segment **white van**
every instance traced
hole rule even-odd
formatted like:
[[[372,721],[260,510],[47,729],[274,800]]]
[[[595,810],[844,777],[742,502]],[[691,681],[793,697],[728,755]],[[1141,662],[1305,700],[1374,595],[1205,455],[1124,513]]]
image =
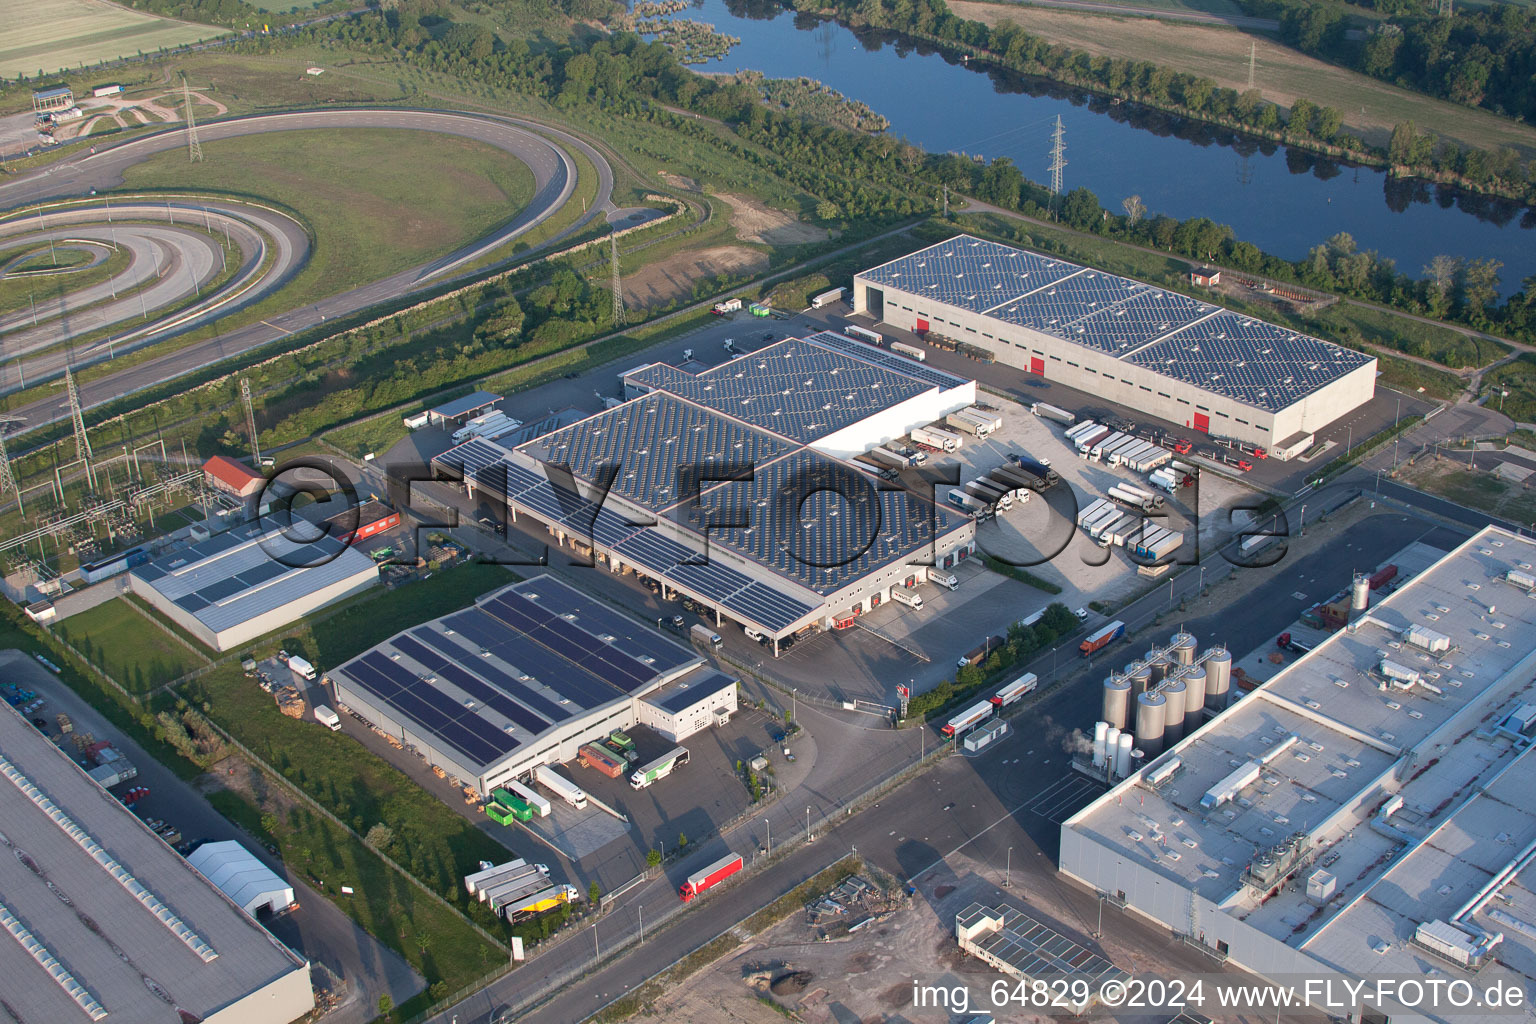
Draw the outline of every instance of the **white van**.
[[[937,584],[951,590],[957,590],[959,583],[958,579],[954,575],[932,569],[929,569],[927,575],[929,581]]]
[[[745,636],[749,639],[759,643],[764,643],[769,639],[767,635],[749,626],[743,625],[743,631]]]
[[[913,591],[900,587],[892,589],[891,599],[915,610],[921,610],[923,606],[923,600],[921,596]]]

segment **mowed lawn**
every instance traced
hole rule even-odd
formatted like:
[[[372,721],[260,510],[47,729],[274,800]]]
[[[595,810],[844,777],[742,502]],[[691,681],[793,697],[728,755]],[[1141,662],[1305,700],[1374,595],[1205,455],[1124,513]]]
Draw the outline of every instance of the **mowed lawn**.
[[[1256,86],[1266,99],[1288,109],[1298,96],[1341,111],[1346,128],[1373,144],[1385,145],[1395,124],[1411,119],[1419,129],[1487,150],[1509,145],[1527,157],[1536,156],[1536,128],[1488,112],[1421,95],[1307,56],[1265,37],[1218,26],[1084,13],[1015,4],[950,0],[949,6],[956,16],[995,25],[1008,20],[1044,39],[1101,55],[1154,62],[1178,71],[1203,76],[1242,93],[1247,87],[1250,45],[1256,46]]]
[[[135,11],[101,0],[0,0],[0,80],[71,68],[219,37],[229,30],[219,27],[184,22]]]
[[[275,202],[292,210],[307,222],[315,238],[308,265],[274,299],[285,309],[371,281],[455,250],[509,220],[533,198],[534,178],[527,166],[504,152],[480,142],[432,132],[395,129],[350,129],[287,131],[203,143],[204,162],[189,165],[183,150],[161,153],[126,172],[126,188],[221,192]]]
[[[195,655],[164,630],[155,625],[123,598],[117,598],[72,616],[60,623],[58,630],[67,640],[132,693],[145,693],[207,663],[205,659]]]

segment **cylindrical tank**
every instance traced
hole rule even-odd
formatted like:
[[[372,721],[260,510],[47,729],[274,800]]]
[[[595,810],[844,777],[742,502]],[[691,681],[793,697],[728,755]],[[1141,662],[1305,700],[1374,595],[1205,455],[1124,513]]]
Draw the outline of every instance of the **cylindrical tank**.
[[[1135,746],[1140,749],[1150,758],[1160,755],[1164,748],[1165,714],[1167,701],[1160,693],[1150,692],[1137,697],[1137,712],[1135,730]]]
[[[1108,723],[1101,721],[1095,724],[1092,754],[1092,762],[1095,767],[1102,768],[1106,757],[1105,750],[1107,733],[1109,728]]]
[[[1232,658],[1229,651],[1224,648],[1219,648],[1202,663],[1206,671],[1206,707],[1218,714],[1228,706],[1229,698]]]
[[[1131,683],[1122,678],[1110,677],[1105,680],[1103,699],[1103,720],[1110,725],[1122,730],[1130,728],[1128,720]]]
[[[1370,588],[1368,576],[1362,574],[1356,574],[1353,580],[1351,592],[1351,612],[1357,614],[1367,610],[1369,603]]]
[[[1148,666],[1151,671],[1152,686],[1159,684],[1167,676],[1170,665],[1170,660],[1166,654],[1158,654],[1149,659]]]
[[[1129,773],[1133,743],[1132,735],[1128,732],[1122,732],[1118,740],[1115,770],[1117,776],[1123,777]]]
[[[1184,665],[1192,664],[1196,655],[1198,640],[1192,635],[1186,632],[1180,632],[1171,637],[1169,654],[1177,664]]]
[[[1106,731],[1105,744],[1106,766],[1113,772],[1118,756],[1119,739],[1122,731],[1113,726],[1108,726]]]
[[[1166,743],[1171,747],[1185,736],[1185,717],[1186,683],[1181,679],[1176,678],[1165,683],[1160,692],[1167,701],[1164,715]]]
[[[1140,662],[1136,662],[1126,667],[1125,673],[1131,684],[1132,695],[1139,695],[1147,690],[1151,684],[1152,674],[1150,668]]]
[[[1207,672],[1202,664],[1186,670],[1183,676],[1186,685],[1185,704],[1185,736],[1191,733],[1200,725],[1206,698]]]

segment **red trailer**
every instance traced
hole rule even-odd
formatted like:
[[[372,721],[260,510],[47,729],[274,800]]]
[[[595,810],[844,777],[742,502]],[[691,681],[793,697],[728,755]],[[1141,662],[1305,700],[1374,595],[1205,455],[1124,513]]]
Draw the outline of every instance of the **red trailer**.
[[[679,889],[679,895],[682,901],[686,903],[730,876],[743,869],[743,861],[740,855],[731,854],[715,862],[698,872],[691,875]]]
[[[1378,589],[1394,579],[1398,573],[1398,567],[1394,564],[1388,564],[1369,577],[1368,583],[1371,590]]]
[[[585,766],[594,768],[611,778],[618,778],[624,771],[624,762],[593,744],[587,744],[578,749],[578,760]]]

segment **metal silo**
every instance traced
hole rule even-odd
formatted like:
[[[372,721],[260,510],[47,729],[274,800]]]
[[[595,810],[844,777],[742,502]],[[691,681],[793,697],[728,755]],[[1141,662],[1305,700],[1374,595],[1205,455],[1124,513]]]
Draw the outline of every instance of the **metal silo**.
[[[1103,699],[1103,720],[1110,725],[1122,730],[1129,729],[1129,708],[1131,683],[1122,677],[1110,676],[1105,681]]]
[[[1167,702],[1164,716],[1166,741],[1169,747],[1181,740],[1185,734],[1185,717],[1186,683],[1181,679],[1176,678],[1164,684],[1160,692]]]
[[[1115,774],[1121,778],[1129,774],[1133,744],[1133,740],[1130,732],[1124,732],[1119,736],[1115,762]]]
[[[1152,674],[1152,685],[1155,686],[1160,683],[1167,677],[1171,662],[1167,654],[1157,654],[1149,658],[1148,665]]]
[[[1152,679],[1151,669],[1142,662],[1135,662],[1125,668],[1125,675],[1130,680],[1132,695],[1138,695],[1144,692],[1150,687]]]
[[[1218,713],[1228,706],[1229,701],[1232,658],[1229,651],[1224,648],[1219,648],[1203,662],[1206,673],[1206,706]]]
[[[1186,686],[1184,716],[1185,735],[1192,733],[1201,723],[1206,697],[1207,675],[1204,665],[1199,665],[1186,670],[1183,676]]]
[[[1351,611],[1355,614],[1363,613],[1369,607],[1370,591],[1369,578],[1363,574],[1356,574],[1353,579],[1351,591]]]
[[[1095,729],[1092,750],[1092,764],[1097,768],[1103,767],[1105,760],[1106,739],[1109,727],[1106,722],[1100,721],[1095,724]]]
[[[1180,632],[1171,637],[1169,654],[1178,665],[1191,665],[1195,659],[1198,642],[1194,636],[1186,632]]]
[[[1137,713],[1135,729],[1135,745],[1145,753],[1149,759],[1162,754],[1164,747],[1165,715],[1167,701],[1160,693],[1150,692],[1137,697]]]

